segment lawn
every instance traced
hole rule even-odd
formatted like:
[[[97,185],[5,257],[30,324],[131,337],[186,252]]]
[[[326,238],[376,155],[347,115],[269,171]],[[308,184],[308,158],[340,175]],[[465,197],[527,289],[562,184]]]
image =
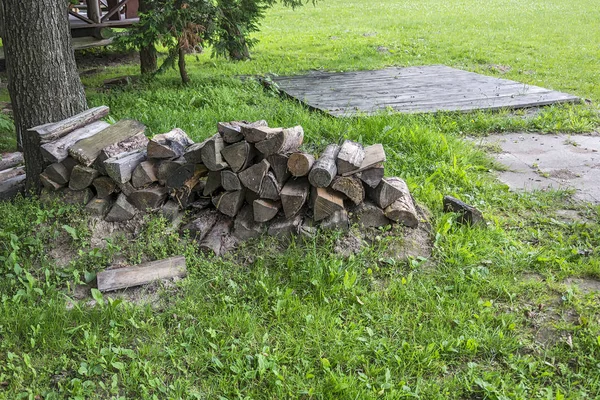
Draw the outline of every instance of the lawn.
[[[210,58],[210,53],[188,57],[192,84],[182,87],[174,70],[150,82],[109,91],[100,88],[104,79],[138,71],[135,65],[112,66],[100,74],[83,76],[90,105],[109,104],[113,119],[134,118],[146,123],[153,134],[180,127],[197,141],[214,133],[217,120],[266,119],[271,126],[303,124],[309,149],[321,149],[324,144],[342,138],[386,145],[386,174],[405,178],[418,202],[431,211],[433,254],[400,262],[384,254],[403,239],[382,234],[356,255],[344,258],[333,251],[341,233],[323,233],[312,239],[297,239],[284,246],[269,238],[255,239],[221,260],[198,255],[194,244],[180,239],[159,216],[148,218],[135,239],[117,237],[96,248],[97,237],[81,209],[29,199],[0,204],[0,398],[151,399],[397,398],[446,399],[595,399],[600,390],[600,294],[568,285],[569,279],[583,279],[590,285],[600,278],[600,207],[572,202],[567,192],[512,193],[490,173],[499,166],[464,137],[497,132],[591,132],[600,128],[599,106],[600,10],[592,0],[498,1],[452,0],[394,1],[327,0],[295,10],[275,8],[267,14],[252,61],[236,63]],[[573,93],[591,101],[579,105],[548,107],[538,112],[450,113],[411,116],[387,114],[361,118],[332,119],[263,89],[255,80],[238,77],[271,73],[283,75],[314,69],[339,71],[438,63]],[[95,295],[95,305],[74,300],[76,285],[94,280],[94,274],[114,262],[151,260],[177,254],[187,255],[189,278],[153,289],[150,301],[123,301]],[[442,210],[441,198],[449,193],[479,207],[489,221],[486,227],[463,226]],[[0,119],[0,149],[11,148],[9,120]]]

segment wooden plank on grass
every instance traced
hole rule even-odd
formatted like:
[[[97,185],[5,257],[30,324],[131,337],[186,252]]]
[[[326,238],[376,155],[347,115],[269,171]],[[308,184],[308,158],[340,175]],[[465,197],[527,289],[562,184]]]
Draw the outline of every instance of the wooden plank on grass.
[[[49,123],[28,129],[29,131],[36,132],[39,136],[41,143],[47,143],[56,140],[77,129],[83,127],[100,119],[108,115],[109,111],[109,107],[105,106],[100,106],[85,111],[64,120],[52,123]]]
[[[105,292],[143,285],[158,280],[185,276],[187,272],[186,267],[186,260],[184,256],[177,256],[169,258],[141,264],[134,266],[103,271],[97,274],[98,290]]]

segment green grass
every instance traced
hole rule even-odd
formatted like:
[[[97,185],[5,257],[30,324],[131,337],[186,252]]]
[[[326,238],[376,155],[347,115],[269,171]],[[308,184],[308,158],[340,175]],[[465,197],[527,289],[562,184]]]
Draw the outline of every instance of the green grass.
[[[171,398],[343,398],[572,399],[595,398],[600,391],[600,310],[597,293],[585,293],[564,284],[566,277],[600,278],[600,208],[571,202],[567,192],[511,193],[491,176],[492,160],[461,137],[498,131],[587,132],[598,129],[598,31],[596,27],[600,12],[592,1],[564,2],[469,1],[375,2],[330,0],[297,10],[273,9],[265,22],[253,61],[233,64],[203,56],[189,57],[192,85],[182,87],[173,71],[155,81],[105,93],[98,88],[103,78],[136,72],[137,66],[112,67],[100,76],[85,78],[91,105],[110,104],[112,118],[138,118],[155,134],[179,126],[197,140],[214,133],[217,120],[266,118],[272,125],[304,125],[310,151],[343,137],[370,143],[383,142],[388,155],[387,174],[405,177],[417,200],[432,211],[434,250],[430,260],[393,261],[384,253],[402,238],[382,236],[358,254],[344,260],[332,251],[339,234],[323,234],[309,241],[298,240],[283,248],[268,237],[251,242],[223,260],[198,256],[194,245],[169,232],[165,220],[150,217],[137,239],[115,238],[102,249],[94,249],[86,215],[77,208],[25,199],[0,204],[0,383],[0,398]],[[345,70],[441,63],[499,76],[493,65],[510,66],[509,78],[589,97],[593,104],[549,107],[532,116],[510,112],[412,116],[385,114],[366,118],[332,119],[268,92],[253,80],[240,81],[236,75],[298,72],[311,69]],[[95,307],[81,301],[67,309],[75,285],[90,279],[116,259],[135,263],[183,253],[188,257],[189,278],[159,290],[160,299],[144,305],[97,296]],[[449,193],[480,207],[489,221],[488,227],[474,228],[457,225],[454,214],[443,214],[440,198]],[[566,221],[558,215],[561,209],[577,210],[581,221]],[[57,252],[73,256],[67,266],[57,265]],[[392,54],[378,53],[377,46],[386,46]]]

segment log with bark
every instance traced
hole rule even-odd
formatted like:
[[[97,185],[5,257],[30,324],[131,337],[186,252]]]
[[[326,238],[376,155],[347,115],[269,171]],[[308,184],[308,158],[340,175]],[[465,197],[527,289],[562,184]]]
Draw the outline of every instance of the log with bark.
[[[282,185],[292,176],[288,168],[289,155],[285,154],[274,154],[267,157],[266,160],[270,163],[270,167],[274,174],[279,184]]]
[[[281,190],[280,194],[282,205],[286,218],[291,218],[299,212],[306,202],[310,193],[310,184],[306,178],[301,178],[297,179],[290,179]]]
[[[345,140],[342,145],[338,154],[337,159],[337,166],[338,174],[343,174],[360,168],[363,161],[365,157],[365,152],[363,146],[360,144],[349,140]]]
[[[114,193],[118,193],[120,189],[119,188],[114,180],[107,176],[102,176],[95,179],[92,184],[96,191],[96,196],[99,198],[106,198],[110,196]]]
[[[213,197],[213,205],[222,213],[230,217],[235,217],[242,207],[244,202],[245,196],[244,190],[237,190],[239,191],[227,192],[223,192],[223,193]]]
[[[131,178],[131,182],[134,188],[140,188],[148,185],[158,181],[157,172],[157,168],[156,163],[153,159],[148,161],[142,161],[134,170]]]
[[[40,142],[42,144],[54,141],[63,137],[76,129],[84,127],[107,116],[109,112],[109,107],[105,106],[99,106],[85,111],[63,120],[34,127],[29,129],[30,132],[34,132],[39,136]]]
[[[348,171],[342,174],[342,175],[346,176],[354,174],[374,167],[379,164],[386,162],[386,157],[384,149],[382,144],[375,144],[364,148],[364,157],[359,168],[357,169]]]
[[[225,191],[234,191],[241,190],[242,186],[238,176],[236,173],[230,170],[222,170],[221,173],[221,185]]]
[[[23,153],[19,152],[15,152],[13,153],[4,153],[0,155],[0,171],[1,171],[21,165],[24,162]]]
[[[399,178],[392,177],[394,178],[384,178],[376,188],[367,188],[367,192],[371,200],[373,200],[380,208],[384,209],[397,200],[403,195],[403,191],[406,186],[405,182]]]
[[[136,190],[129,195],[129,199],[133,205],[137,208],[142,211],[153,210],[160,208],[167,198],[168,190],[164,187],[155,184],[148,187]]]
[[[485,220],[481,211],[474,207],[469,205],[454,197],[450,196],[444,196],[443,201],[444,210],[448,212],[454,212],[459,213],[460,217],[458,221],[461,223],[466,223],[472,225],[478,225],[485,224]]]
[[[97,121],[75,130],[63,137],[54,141],[47,143],[41,145],[41,153],[45,160],[52,163],[60,162],[68,157],[68,149],[74,145],[79,141],[92,136],[109,127],[109,123],[102,121]]]
[[[281,207],[281,202],[263,199],[258,199],[253,202],[253,208],[254,220],[257,222],[266,222],[272,220],[277,214]]]
[[[178,128],[174,128],[173,130],[165,133],[156,135],[148,142],[147,147],[148,157],[156,159],[173,159],[181,157],[184,153],[187,147],[193,144],[193,142],[184,131]]]
[[[365,193],[363,185],[360,179],[353,176],[349,176],[345,177],[341,176],[337,176],[334,180],[331,186],[332,189],[344,194],[356,205],[357,205],[363,202],[365,197]]]
[[[122,183],[129,182],[131,179],[134,171],[140,163],[146,160],[147,155],[145,150],[136,150],[131,152],[119,154],[103,162],[104,168],[108,176],[109,176],[118,183]]]
[[[99,173],[96,169],[91,168],[80,165],[77,165],[72,171],[70,178],[69,184],[69,188],[73,190],[82,190],[92,185],[93,180],[98,177]]]
[[[256,193],[260,193],[261,188],[263,180],[269,170],[270,164],[267,160],[263,159],[262,161],[246,169],[238,174],[239,179],[244,187]]]
[[[256,155],[255,146],[245,141],[242,141],[225,147],[221,150],[221,154],[233,172],[238,172],[243,170],[250,166]]]
[[[254,218],[254,210],[252,205],[247,204],[239,212],[234,222],[234,226],[233,235],[238,239],[243,241],[260,236],[264,232],[265,224],[256,222]]]
[[[108,159],[117,157],[127,153],[131,153],[137,150],[145,152],[149,141],[147,137],[142,132],[135,135],[124,140],[106,147],[100,152],[100,154],[94,163],[94,167],[99,170],[103,174],[107,174],[103,163]]]
[[[207,168],[212,171],[219,171],[224,169],[228,167],[228,163],[223,159],[221,152],[225,147],[225,144],[222,137],[218,134],[216,134],[208,139],[204,145],[201,150],[201,157],[202,161]]]
[[[250,131],[256,127],[267,127],[267,122],[263,120],[259,120],[251,123],[246,121],[219,122],[217,125],[218,132],[220,133],[226,143],[236,143],[244,139],[244,131]]]
[[[276,201],[280,199],[281,186],[272,172],[268,172],[263,179],[259,193],[260,198],[272,200]]]
[[[64,185],[68,183],[70,179],[71,173],[63,163],[57,162],[59,163],[54,163],[50,165],[44,170],[44,174],[49,178],[60,185]]]
[[[220,256],[226,252],[226,241],[230,234],[233,224],[232,220],[227,218],[220,218],[200,243],[199,248],[202,251],[208,253],[212,253],[216,256]]]
[[[258,126],[248,130],[244,130],[243,135],[244,133],[244,139],[249,143],[257,143],[263,141],[272,137],[282,132],[283,132],[283,128],[271,128],[267,126]]]
[[[204,238],[212,229],[219,219],[221,214],[215,209],[207,209],[209,210],[204,210],[195,217],[192,221],[187,224],[182,228],[182,232],[188,232],[191,239],[198,240],[196,241],[201,242]]]
[[[308,176],[309,181],[312,186],[321,188],[329,186],[337,174],[337,168],[336,161],[340,148],[338,145],[334,144],[327,146],[319,158],[314,164]]]
[[[256,143],[256,149],[265,156],[268,156],[274,154],[282,154],[296,152],[303,142],[304,136],[304,132],[302,126],[297,126],[290,128],[286,128],[270,137]]]
[[[306,153],[298,152],[290,155],[287,165],[287,167],[292,176],[297,177],[302,177],[308,175],[311,169],[315,162],[315,158],[313,155]]]

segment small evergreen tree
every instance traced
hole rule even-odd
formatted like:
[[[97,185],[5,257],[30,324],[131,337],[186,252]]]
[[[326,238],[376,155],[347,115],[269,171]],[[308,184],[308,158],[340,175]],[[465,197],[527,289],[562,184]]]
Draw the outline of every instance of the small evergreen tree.
[[[266,10],[279,2],[294,8],[308,1],[316,2],[316,0],[144,0],[144,8],[146,12],[141,12],[140,21],[129,33],[121,38],[121,43],[139,49],[146,49],[154,44],[160,44],[168,49],[168,54],[157,72],[163,71],[167,68],[175,67],[176,61],[183,83],[190,82],[187,74],[184,54],[191,52],[201,52],[205,46],[212,46],[214,56],[224,56],[236,61],[250,58],[250,48],[257,42],[249,36],[259,30],[259,21],[264,17]]]

